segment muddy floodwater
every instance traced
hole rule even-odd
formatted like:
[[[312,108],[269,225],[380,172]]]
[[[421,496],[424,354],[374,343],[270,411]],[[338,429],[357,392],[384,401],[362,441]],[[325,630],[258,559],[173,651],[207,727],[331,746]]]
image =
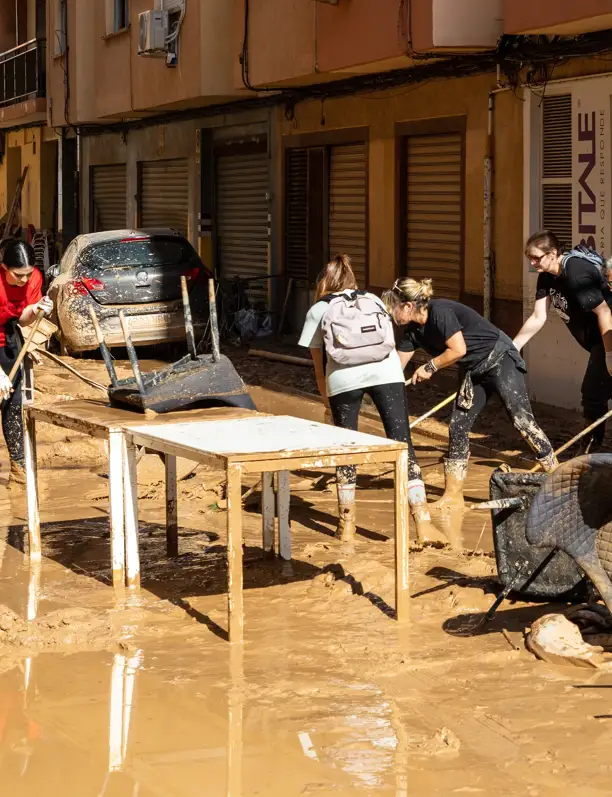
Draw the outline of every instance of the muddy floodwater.
[[[37,568],[25,556],[25,496],[6,487],[6,463],[0,475],[0,793],[4,797],[233,797],[494,795],[603,797],[612,793],[612,670],[589,671],[543,664],[525,650],[522,633],[536,618],[557,608],[547,604],[505,603],[488,625],[482,619],[496,597],[489,517],[471,512],[464,527],[464,551],[411,550],[411,621],[400,628],[393,619],[394,588],[392,474],[382,467],[359,471],[356,550],[348,552],[332,537],[337,507],[324,473],[292,474],[292,565],[263,557],[257,487],[245,502],[245,645],[232,647],[227,641],[224,486],[222,473],[201,468],[179,485],[179,558],[166,559],[163,520],[163,469],[158,459],[146,455],[139,466],[141,593],[116,595],[111,586],[106,460],[103,444],[40,424],[39,443],[43,561]],[[322,420],[320,404],[258,388],[253,395],[261,410]],[[414,440],[431,498],[442,493],[442,444],[418,435]],[[96,393],[45,366],[37,378],[42,400],[66,394],[97,398]],[[495,457],[473,456],[466,491],[468,500],[484,499]],[[92,378],[101,379],[99,362],[78,365]],[[362,430],[376,432],[380,427],[368,420]]]

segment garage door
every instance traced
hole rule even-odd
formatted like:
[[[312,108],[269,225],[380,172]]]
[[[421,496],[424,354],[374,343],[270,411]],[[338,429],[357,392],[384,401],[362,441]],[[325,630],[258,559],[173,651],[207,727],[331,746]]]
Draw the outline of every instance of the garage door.
[[[366,272],[367,252],[366,227],[367,195],[366,143],[332,146],[329,153],[329,211],[328,226],[329,256],[346,253],[350,256],[353,268],[359,287],[364,288],[368,285]]]
[[[266,152],[245,154],[217,154],[216,159],[216,214],[217,258],[221,277],[227,279],[235,277],[247,278],[266,277],[268,273],[268,223],[269,161]],[[262,279],[254,282],[249,286],[249,298],[267,303],[268,291],[268,280]]]
[[[91,168],[91,183],[92,211],[91,226],[93,231],[105,231],[121,229],[125,229],[127,222],[127,202],[126,198],[127,190],[126,168],[125,164],[95,166]]]
[[[437,296],[459,300],[461,295],[463,271],[463,174],[464,170],[463,137],[462,133],[446,133],[435,135],[418,135],[406,137],[406,192],[406,274],[415,279],[432,278]]]
[[[189,176],[187,158],[146,162],[140,163],[140,226],[144,228],[169,227],[188,237]]]

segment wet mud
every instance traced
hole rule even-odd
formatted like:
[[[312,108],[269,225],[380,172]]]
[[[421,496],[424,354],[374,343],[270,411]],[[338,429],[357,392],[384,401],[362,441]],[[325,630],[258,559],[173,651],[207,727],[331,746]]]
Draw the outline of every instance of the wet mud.
[[[0,779],[3,797],[36,797],[47,793],[78,797],[228,797],[366,796],[414,797],[457,794],[602,797],[610,793],[609,729],[612,713],[606,705],[612,674],[543,663],[525,649],[523,634],[538,618],[566,607],[507,601],[488,624],[482,622],[497,593],[489,516],[466,512],[463,528],[464,551],[434,550],[413,544],[410,555],[410,622],[400,626],[394,620],[393,472],[383,467],[357,469],[356,534],[350,550],[334,537],[338,507],[332,473],[292,473],[292,560],[289,568],[261,551],[260,492],[254,475],[244,513],[245,645],[232,647],[226,640],[226,519],[222,473],[200,468],[179,484],[179,557],[167,559],[163,510],[163,476],[156,458],[145,457],[139,466],[141,594],[112,591],[104,448],[92,461],[90,440],[39,424],[39,441],[43,559],[38,573],[26,557],[25,495],[6,490],[6,459],[0,473],[0,607]],[[415,434],[414,443],[430,500],[442,496],[444,444]],[[260,410],[323,420],[322,405],[258,387],[253,396]],[[58,368],[44,365],[36,375],[41,397],[76,392],[98,398],[95,390],[59,376]],[[467,502],[488,499],[488,478],[497,460],[472,456],[465,485]],[[102,378],[101,362],[75,361],[93,380]],[[362,430],[381,433],[378,423],[364,418]]]

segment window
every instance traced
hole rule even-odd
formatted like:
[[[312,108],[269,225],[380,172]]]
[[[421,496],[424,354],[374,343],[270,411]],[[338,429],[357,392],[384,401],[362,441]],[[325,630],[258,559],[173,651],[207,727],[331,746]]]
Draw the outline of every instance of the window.
[[[54,27],[53,35],[54,43],[54,55],[59,57],[64,55],[66,51],[66,4],[65,0],[55,0]]]
[[[129,0],[114,0],[114,24],[113,28],[114,32],[122,30],[129,26]]]

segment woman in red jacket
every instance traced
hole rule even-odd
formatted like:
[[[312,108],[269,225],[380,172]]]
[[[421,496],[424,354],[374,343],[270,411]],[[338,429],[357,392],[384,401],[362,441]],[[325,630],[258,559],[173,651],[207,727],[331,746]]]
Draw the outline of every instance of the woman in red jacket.
[[[32,324],[39,310],[48,315],[54,307],[50,298],[42,296],[42,275],[35,267],[35,253],[30,245],[14,239],[6,244],[2,253],[0,271],[0,375],[0,396],[3,400],[2,407],[2,429],[10,458],[10,480],[17,483],[25,483],[22,405],[21,372],[17,375],[12,386],[7,377],[23,342],[17,325],[26,326]]]

